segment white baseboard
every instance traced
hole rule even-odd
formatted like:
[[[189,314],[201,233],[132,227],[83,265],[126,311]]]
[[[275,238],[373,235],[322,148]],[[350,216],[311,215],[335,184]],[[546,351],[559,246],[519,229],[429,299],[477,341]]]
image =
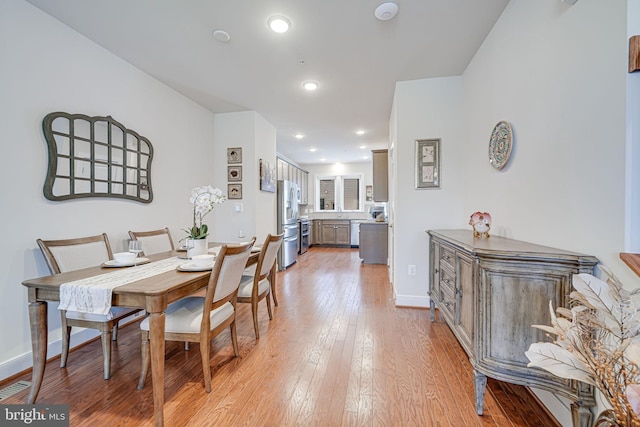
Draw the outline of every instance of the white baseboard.
[[[412,307],[429,308],[429,304],[430,300],[428,296],[419,296],[395,295],[395,305],[398,307]]]
[[[0,364],[0,381],[10,377],[33,367],[33,363],[32,352],[30,351]],[[99,336],[99,332],[93,329],[73,328],[70,340],[70,349],[82,344]],[[47,360],[48,360],[61,354],[61,339],[49,343],[47,349]],[[143,311],[120,321],[120,325],[123,326],[132,321],[136,321],[138,317],[145,316]],[[69,363],[72,363],[73,356],[70,355]],[[99,357],[102,357],[101,352]]]
[[[562,396],[557,395],[549,391],[541,389],[530,387],[530,390],[537,396],[540,401],[562,426],[573,426],[570,406],[571,402],[570,400]]]

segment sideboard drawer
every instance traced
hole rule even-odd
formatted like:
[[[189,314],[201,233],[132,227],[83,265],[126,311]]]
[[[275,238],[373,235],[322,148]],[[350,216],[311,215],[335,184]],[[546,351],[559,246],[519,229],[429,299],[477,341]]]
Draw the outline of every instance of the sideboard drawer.
[[[449,269],[452,274],[455,272],[454,262],[455,258],[455,251],[451,248],[442,244],[440,252],[440,264],[441,268]]]
[[[440,289],[438,306],[442,314],[451,321],[453,320],[453,317],[456,310],[456,304],[453,289],[446,286],[441,286]]]

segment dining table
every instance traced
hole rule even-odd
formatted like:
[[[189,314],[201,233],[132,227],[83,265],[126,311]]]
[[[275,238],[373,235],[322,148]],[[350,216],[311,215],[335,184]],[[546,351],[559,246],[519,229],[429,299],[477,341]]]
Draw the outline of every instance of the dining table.
[[[180,271],[176,269],[116,287],[112,291],[112,306],[139,308],[145,309],[149,316],[150,330],[150,349],[154,412],[154,422],[156,426],[164,426],[164,403],[165,311],[170,303],[195,293],[207,286],[212,270],[188,272]],[[66,283],[103,275],[114,270],[103,266],[96,266],[27,280],[21,282],[28,289],[28,305],[33,359],[32,382],[27,401],[31,405],[36,401],[43,379],[47,358],[48,336],[47,312],[48,306],[47,301],[60,301],[60,286]],[[145,256],[152,262],[178,256],[184,258],[185,252],[171,251]],[[260,251],[252,251],[246,265],[250,266],[258,262]],[[269,278],[273,289],[275,287],[276,269],[274,263]],[[221,244],[209,243],[210,248]]]

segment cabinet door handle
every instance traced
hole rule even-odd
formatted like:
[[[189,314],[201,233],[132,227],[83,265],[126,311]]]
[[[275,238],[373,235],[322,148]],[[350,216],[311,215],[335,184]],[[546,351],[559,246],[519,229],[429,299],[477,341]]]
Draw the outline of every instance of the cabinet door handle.
[[[439,273],[439,269],[437,268],[435,268],[434,271],[435,274]]]

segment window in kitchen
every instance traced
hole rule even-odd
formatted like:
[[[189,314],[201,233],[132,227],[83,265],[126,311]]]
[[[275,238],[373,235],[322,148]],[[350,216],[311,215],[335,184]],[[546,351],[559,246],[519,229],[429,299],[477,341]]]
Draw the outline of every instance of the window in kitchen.
[[[319,211],[362,211],[363,207],[363,202],[362,175],[347,175],[343,176],[325,176],[317,177],[316,184],[316,205]]]

